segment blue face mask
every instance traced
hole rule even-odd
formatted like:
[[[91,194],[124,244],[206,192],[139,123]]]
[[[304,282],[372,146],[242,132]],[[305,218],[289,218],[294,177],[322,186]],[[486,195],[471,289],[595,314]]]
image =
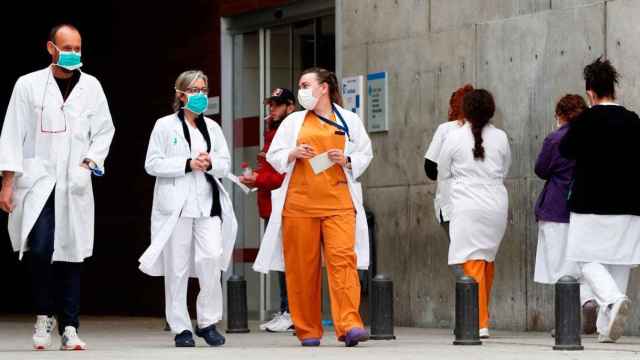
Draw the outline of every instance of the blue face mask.
[[[208,107],[208,96],[201,92],[191,94],[187,94],[187,102],[184,107],[186,109],[198,115],[203,113]]]
[[[81,56],[81,52],[67,51],[61,51],[58,47],[54,45],[58,51],[59,55],[58,57],[57,66],[58,66],[70,71],[78,69],[82,67]]]

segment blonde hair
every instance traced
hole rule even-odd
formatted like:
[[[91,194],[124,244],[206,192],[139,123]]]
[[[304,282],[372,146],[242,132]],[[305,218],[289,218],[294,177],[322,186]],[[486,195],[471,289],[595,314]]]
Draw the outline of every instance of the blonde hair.
[[[173,103],[173,107],[174,111],[178,111],[180,109],[184,106],[183,102],[180,99],[179,91],[185,92],[193,83],[199,79],[202,79],[205,83],[206,86],[208,86],[208,78],[202,71],[198,70],[189,70],[185,71],[179,75],[175,82],[175,89],[176,91]]]

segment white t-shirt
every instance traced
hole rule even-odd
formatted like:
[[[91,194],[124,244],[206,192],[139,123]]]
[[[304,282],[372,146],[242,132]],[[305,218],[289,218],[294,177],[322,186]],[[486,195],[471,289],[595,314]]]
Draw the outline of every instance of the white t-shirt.
[[[440,124],[435,132],[424,157],[429,160],[437,163],[444,142],[451,131],[460,128],[462,125],[457,121],[450,121]],[[447,222],[450,220],[450,216],[451,206],[449,192],[450,184],[450,180],[438,180],[434,203],[435,214],[438,222],[442,221]]]
[[[210,216],[213,198],[212,188],[206,179],[204,172],[198,170],[194,170],[186,174],[189,182],[189,192],[180,216],[183,217],[193,218],[206,217]],[[188,124],[191,143],[191,155],[192,159],[196,159],[201,152],[207,152],[207,145],[203,136],[199,130]]]

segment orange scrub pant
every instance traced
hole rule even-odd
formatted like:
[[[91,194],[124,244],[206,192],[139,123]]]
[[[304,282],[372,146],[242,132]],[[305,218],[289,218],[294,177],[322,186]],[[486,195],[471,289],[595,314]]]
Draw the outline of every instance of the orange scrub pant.
[[[465,275],[470,276],[475,279],[478,284],[479,312],[479,328],[489,328],[489,308],[490,296],[493,283],[495,267],[495,263],[482,260],[471,260],[464,263],[463,267]]]
[[[355,244],[355,212],[351,210],[342,214],[323,217],[283,217],[283,248],[287,275],[286,280],[289,298],[289,306],[297,337],[301,340],[322,337],[323,331],[321,319],[321,295],[322,263],[321,250],[324,257],[327,269],[331,304],[331,310],[335,331],[338,338],[345,336],[346,332],[356,327],[364,327],[359,313],[360,295],[360,286],[356,263]]]

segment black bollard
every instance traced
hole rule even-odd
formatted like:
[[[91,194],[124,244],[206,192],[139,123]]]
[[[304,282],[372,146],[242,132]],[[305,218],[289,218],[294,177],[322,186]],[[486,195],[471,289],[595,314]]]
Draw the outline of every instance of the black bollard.
[[[370,316],[371,332],[370,339],[375,340],[391,340],[396,339],[394,334],[393,299],[393,283],[389,276],[379,274],[374,277],[371,284],[370,301]]]
[[[455,324],[455,328],[454,332],[455,336],[454,345],[481,345],[479,334],[479,316],[478,293],[478,283],[471,277],[467,276],[463,276],[456,279]]]
[[[581,316],[580,293],[580,285],[576,279],[570,276],[564,276],[555,284],[555,343],[554,350],[583,350],[581,343]]]
[[[232,275],[227,282],[228,308],[227,333],[249,333],[250,331],[248,327],[248,312],[246,290],[246,281],[241,275]]]

